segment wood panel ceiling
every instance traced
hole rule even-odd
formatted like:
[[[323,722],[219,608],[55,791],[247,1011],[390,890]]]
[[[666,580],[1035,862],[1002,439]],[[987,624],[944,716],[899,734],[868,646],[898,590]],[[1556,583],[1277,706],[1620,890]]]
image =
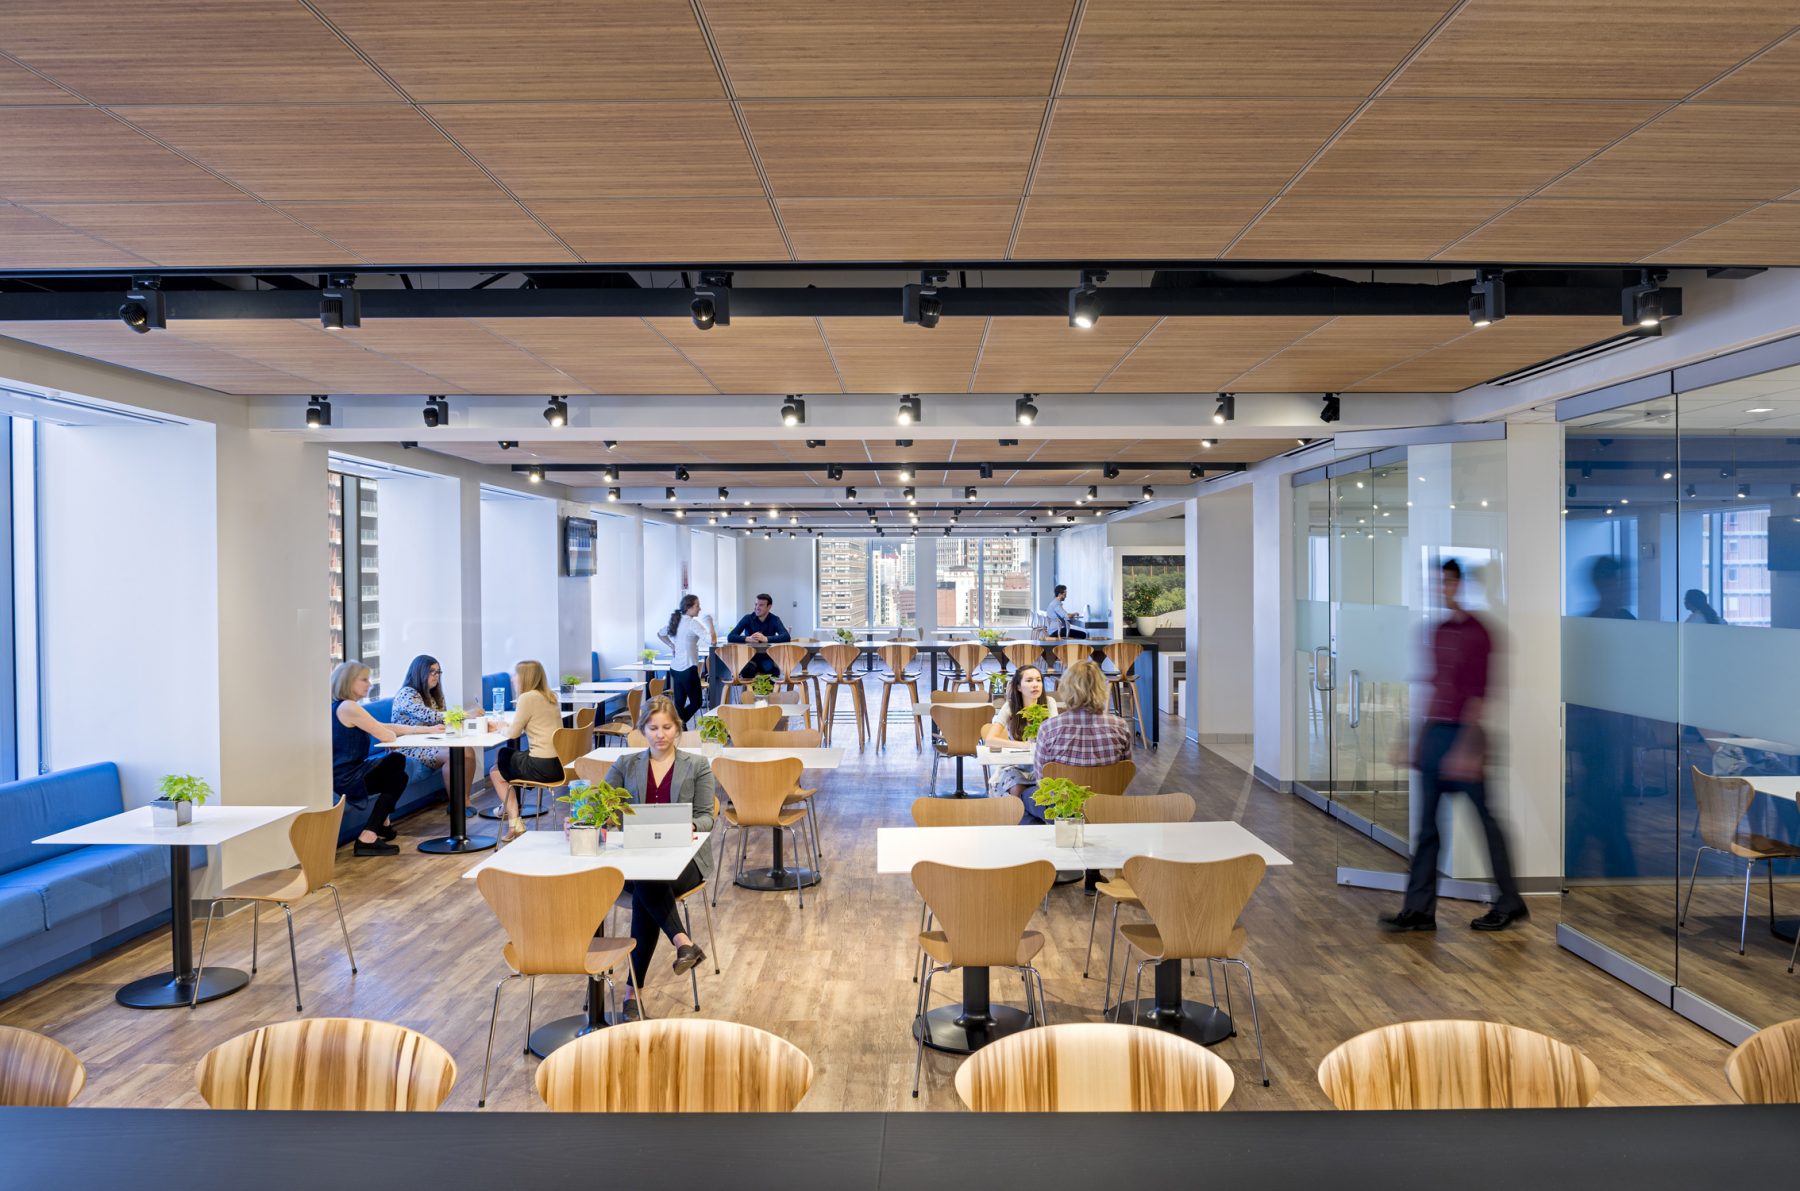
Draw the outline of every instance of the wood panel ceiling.
[[[1800,40],[1793,1],[1390,0],[1377,4],[1321,0],[867,0],[517,0],[437,0],[426,14],[411,0],[172,0],[129,11],[99,0],[4,5],[0,47],[0,268],[601,263],[1121,258],[1800,265]]]

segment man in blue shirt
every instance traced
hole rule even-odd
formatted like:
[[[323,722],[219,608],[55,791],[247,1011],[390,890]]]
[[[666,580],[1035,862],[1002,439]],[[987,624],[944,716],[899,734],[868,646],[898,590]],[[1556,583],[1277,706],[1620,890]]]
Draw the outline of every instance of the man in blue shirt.
[[[742,644],[771,644],[788,642],[791,638],[780,618],[772,613],[772,597],[765,593],[756,595],[753,613],[744,616],[728,634],[728,642]],[[777,675],[779,669],[765,651],[756,654],[741,672],[740,677],[748,680],[759,674]]]

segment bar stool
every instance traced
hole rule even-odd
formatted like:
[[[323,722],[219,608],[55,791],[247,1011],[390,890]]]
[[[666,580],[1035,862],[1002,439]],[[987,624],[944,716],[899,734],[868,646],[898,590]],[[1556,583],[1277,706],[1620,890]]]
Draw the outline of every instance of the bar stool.
[[[915,731],[915,748],[922,751],[923,733],[918,714],[919,697],[917,685],[918,675],[907,670],[917,657],[918,648],[910,645],[888,645],[880,648],[878,652],[889,673],[880,679],[883,689],[877,721],[877,749],[884,749],[888,717],[890,696],[896,687],[907,689],[909,696],[909,710],[912,714]]]
[[[987,647],[978,643],[965,642],[948,647],[946,653],[955,671],[946,684],[946,689],[953,689],[959,685],[970,691],[982,691],[982,681],[979,672],[982,665],[989,655]]]
[[[670,1019],[627,1023],[583,1037],[553,1053],[539,1068],[535,1082],[540,1096],[552,1111],[600,1113],[655,1112],[705,1113],[793,1111],[813,1084],[813,1065],[804,1052],[778,1036],[750,1026],[715,1020]]]
[[[956,789],[948,797],[965,798],[970,796],[964,785],[964,766],[966,759],[976,756],[981,739],[980,731],[994,719],[992,705],[983,699],[979,702],[940,701],[939,696],[959,692],[934,692],[931,709],[934,726],[934,751],[929,790],[935,793],[938,763],[945,758],[955,758],[957,780]]]
[[[1576,1048],[1540,1033],[1500,1023],[1462,1020],[1426,1020],[1383,1026],[1352,1038],[1331,1051],[1318,1067],[1318,1082],[1328,1098],[1339,1110],[1545,1108],[1585,1108],[1597,1090],[1600,1075],[1595,1065]]]
[[[0,1107],[66,1107],[78,1096],[86,1081],[85,1067],[71,1050],[46,1036],[22,1028],[0,1025]]]
[[[1134,721],[1138,737],[1147,747],[1148,741],[1141,703],[1139,699],[1135,667],[1143,651],[1140,645],[1128,642],[1115,642],[1101,648],[1105,660],[1111,662],[1115,672],[1106,675],[1113,704],[1121,716]]]
[[[526,978],[528,990],[527,1039],[525,1050],[528,1054],[537,975],[580,975],[589,979],[591,1004],[596,980],[603,983],[606,994],[614,993],[611,972],[631,955],[634,940],[598,935],[606,918],[623,890],[624,877],[618,868],[596,867],[559,875],[529,875],[496,868],[483,869],[476,877],[478,889],[508,936],[502,954],[510,972],[495,985],[489,1037],[478,1106],[484,1108],[501,990],[511,979]],[[625,978],[632,988],[628,962]]]
[[[429,1037],[402,1026],[379,1021],[339,1017],[290,1020],[254,1029],[211,1048],[195,1067],[197,1089],[210,1108],[232,1110],[435,1111],[449,1095],[456,1082],[457,1066],[447,1051]]]
[[[1097,794],[1083,806],[1083,815],[1087,822],[1095,824],[1124,823],[1167,823],[1192,821],[1195,811],[1195,800],[1184,792],[1130,797],[1113,794]],[[1141,910],[1142,904],[1123,875],[1116,874],[1112,879],[1099,881],[1090,920],[1090,933],[1084,958],[1083,979],[1087,978],[1101,901],[1105,899],[1113,902],[1107,959],[1106,992],[1103,1001],[1103,1016],[1110,1008],[1112,974],[1120,908],[1124,905]]]
[[[749,689],[750,680],[741,677],[741,672],[757,654],[753,646],[746,644],[724,643],[715,646],[715,655],[728,674],[721,690],[721,703],[730,703],[733,699],[732,688]]]
[[[825,742],[830,745],[835,721],[839,690],[848,687],[852,697],[852,712],[857,724],[860,750],[866,746],[868,723],[866,697],[861,680],[854,673],[854,665],[862,653],[857,646],[839,643],[823,646],[819,653],[830,670],[826,680],[824,700],[821,710],[821,721]]]
[[[958,1068],[954,1083],[965,1106],[976,1112],[1190,1112],[1222,1110],[1234,1090],[1235,1079],[1227,1063],[1201,1046],[1175,1035],[1105,1023],[1082,1022],[1051,1025],[1006,1037],[976,1052]]]
[[[798,690],[802,696],[805,726],[811,729],[813,709],[819,702],[818,679],[807,670],[807,662],[809,651],[807,645],[798,643],[780,643],[768,647],[768,655],[778,667],[777,685],[784,690]]]
[[[1071,666],[1080,661],[1091,660],[1092,648],[1084,642],[1065,642],[1052,645],[1048,651],[1056,661],[1058,679]]]
[[[1042,650],[1040,645],[1027,643],[1016,643],[1003,646],[1000,651],[1015,672],[1023,667],[1040,665]]]
[[[738,737],[744,731],[772,731],[786,717],[783,708],[776,706],[758,707],[727,703],[715,710],[725,726],[732,745],[742,747]]]

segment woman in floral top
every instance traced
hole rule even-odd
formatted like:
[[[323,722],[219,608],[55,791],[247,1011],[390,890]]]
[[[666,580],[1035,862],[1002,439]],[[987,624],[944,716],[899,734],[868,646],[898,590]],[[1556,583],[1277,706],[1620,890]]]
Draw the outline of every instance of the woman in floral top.
[[[442,691],[442,671],[437,659],[421,654],[410,663],[402,686],[393,699],[392,723],[428,726],[445,723],[445,703]],[[445,770],[449,750],[441,748],[412,748],[395,750],[405,755],[409,779],[419,777],[426,771]],[[466,788],[463,792],[466,800],[468,793]]]

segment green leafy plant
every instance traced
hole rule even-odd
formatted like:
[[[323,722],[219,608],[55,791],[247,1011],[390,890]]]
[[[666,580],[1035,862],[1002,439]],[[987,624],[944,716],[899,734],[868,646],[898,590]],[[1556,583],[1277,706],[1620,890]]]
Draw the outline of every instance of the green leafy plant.
[[[447,707],[444,712],[444,722],[451,731],[460,731],[469,713],[460,707]]]
[[[170,774],[162,776],[158,785],[160,799],[170,802],[185,802],[202,807],[214,792],[208,783],[196,776]]]
[[[993,697],[1000,698],[1005,695],[1009,680],[1007,675],[1000,673],[994,673],[990,678],[990,690]]]
[[[978,631],[977,637],[983,644],[991,646],[998,643],[1001,639],[1001,634],[997,629],[987,628]]]
[[[856,638],[854,633],[848,628],[840,628],[836,630],[836,637],[839,642],[845,644],[854,644]]]
[[[635,813],[629,791],[601,782],[576,781],[570,784],[568,794],[558,796],[558,801],[570,804],[569,825],[577,827],[612,827],[622,825],[622,816]]]
[[[1081,818],[1084,804],[1095,795],[1095,791],[1070,779],[1062,778],[1041,779],[1033,796],[1033,803],[1046,809],[1044,817],[1048,820]]]
[[[1159,615],[1185,609],[1185,576],[1179,573],[1150,576],[1136,576],[1126,579],[1124,586],[1123,613],[1133,617]]]
[[[699,732],[701,740],[705,742],[717,743],[722,745],[728,743],[729,735],[722,718],[716,715],[708,715],[701,718],[699,722]]]
[[[655,649],[643,649],[640,654],[642,661],[649,663],[654,661],[657,655]]]
[[[575,686],[579,683],[580,679],[579,675],[573,674],[564,674],[561,679],[561,685],[566,688],[571,688]]]
[[[1043,723],[1049,716],[1050,712],[1048,706],[1041,704],[1029,704],[1020,709],[1020,717],[1023,723],[1022,738],[1026,741],[1034,741]]]
[[[758,698],[766,698],[773,693],[775,684],[771,676],[764,674],[759,674],[751,681],[751,691]]]

